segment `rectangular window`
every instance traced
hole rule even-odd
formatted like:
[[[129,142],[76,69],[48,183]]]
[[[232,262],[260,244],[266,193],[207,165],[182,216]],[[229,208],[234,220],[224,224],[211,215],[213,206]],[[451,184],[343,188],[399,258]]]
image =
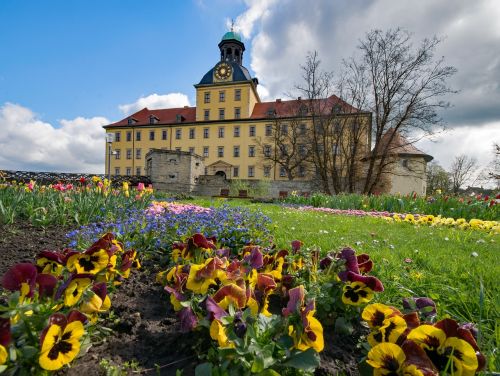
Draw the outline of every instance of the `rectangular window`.
[[[304,144],[299,144],[298,147],[298,152],[301,157],[304,157],[306,154],[306,148]]]
[[[249,146],[249,157],[255,157],[255,146]]]
[[[234,95],[235,93],[234,100],[236,101],[240,101],[241,99],[241,89],[235,89]]]
[[[176,129],[175,134],[175,138],[178,140],[182,139],[181,138],[182,133],[182,129]]]
[[[208,110],[204,110],[204,121],[209,121],[210,117],[210,110],[206,109]]]
[[[194,139],[195,137],[195,128],[190,128],[189,131],[189,139]]]
[[[136,131],[136,141],[141,141],[141,133],[140,131]]]
[[[224,157],[224,148],[223,146],[219,146],[218,149],[218,157],[220,158]]]
[[[299,164],[299,169],[298,173],[299,177],[305,177],[305,170],[304,166],[300,165]]]
[[[234,167],[233,170],[233,177],[239,177],[239,167]]]
[[[254,166],[248,166],[248,177],[254,177],[254,175],[255,171]]]
[[[234,129],[234,137],[240,137],[240,128],[239,126],[235,126]]]
[[[189,147],[189,153],[194,154],[195,152],[195,148],[193,147]]]
[[[209,128],[204,128],[203,131],[203,138],[208,139],[209,137]]]
[[[269,137],[270,135],[271,137],[273,133],[272,128],[273,130],[272,125],[269,125],[269,124],[265,126],[265,135]]]
[[[141,167],[137,167],[136,170],[136,176],[141,176]]]
[[[167,140],[167,132],[166,130],[162,130],[162,140]]]
[[[269,145],[264,145],[264,155],[266,158],[270,158],[271,156],[271,146]]]
[[[120,149],[116,149],[114,152],[115,158],[117,160],[121,158],[121,151]]]
[[[150,131],[149,134],[149,139],[150,141],[154,141],[155,139],[155,131]]]
[[[271,167],[269,166],[264,166],[264,177],[270,177]]]
[[[132,149],[127,149],[126,152],[126,159],[128,160],[132,159]]]
[[[286,177],[286,171],[284,167],[282,165],[280,168],[280,177]]]
[[[204,146],[203,149],[203,157],[209,157],[209,148],[208,146]]]
[[[116,142],[120,142],[121,140],[121,132],[115,132],[114,137],[114,141]]]
[[[284,135],[288,135],[288,125],[286,124],[282,124],[281,129],[281,134]]]
[[[239,157],[240,155],[240,147],[238,146],[234,146],[233,149],[233,156],[235,157]]]
[[[136,149],[136,159],[141,159],[141,149]]]
[[[238,107],[237,106],[234,110],[234,118],[236,119],[240,119],[241,115],[241,109]]]
[[[253,125],[252,124],[249,128],[249,136],[251,137],[255,137],[256,129],[257,128]]]
[[[132,171],[131,167],[127,167],[126,170],[126,174],[127,176],[131,176],[131,171]]]
[[[219,91],[219,102],[225,102],[225,91]]]
[[[120,169],[119,167],[115,167],[114,171],[114,175],[120,175]]]
[[[210,92],[204,92],[204,103],[210,103]]]
[[[287,157],[288,155],[288,146],[286,145],[280,145],[280,157],[283,158]]]
[[[128,142],[132,141],[132,133],[131,131],[127,131],[126,134],[126,141]]]
[[[219,109],[219,120],[224,120],[225,118],[225,110],[223,109]]]
[[[224,138],[225,128],[223,127],[219,127],[218,130],[218,138]]]
[[[306,124],[300,124],[299,127],[299,131],[300,135],[305,135],[306,133],[307,128]]]

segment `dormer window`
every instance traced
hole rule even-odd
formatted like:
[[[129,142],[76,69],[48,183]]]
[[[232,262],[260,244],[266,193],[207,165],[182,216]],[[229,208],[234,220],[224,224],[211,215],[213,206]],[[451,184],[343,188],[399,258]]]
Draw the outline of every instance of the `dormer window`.
[[[269,108],[266,113],[266,115],[272,117],[276,115],[275,109],[273,108]]]
[[[184,119],[184,117],[182,115],[178,114],[176,116],[176,122],[178,122],[178,123],[183,121]]]
[[[156,124],[159,120],[156,116],[152,115],[150,115],[149,118],[149,124]]]
[[[131,117],[129,117],[128,120],[128,124],[131,125],[136,123],[137,121],[137,120]]]

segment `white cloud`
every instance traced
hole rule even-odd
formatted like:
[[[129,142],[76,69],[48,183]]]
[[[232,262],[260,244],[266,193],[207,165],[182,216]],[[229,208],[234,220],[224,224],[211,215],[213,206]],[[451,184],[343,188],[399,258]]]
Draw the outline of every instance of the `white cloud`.
[[[423,151],[433,156],[435,161],[441,165],[444,169],[449,169],[452,161],[456,156],[463,154],[477,159],[479,167],[484,168],[493,158],[493,142],[500,143],[500,120],[499,122],[489,123],[482,126],[469,126],[459,127],[439,135],[432,141],[425,139],[416,143],[416,146]]]
[[[189,106],[189,100],[186,94],[178,93],[171,93],[163,95],[159,95],[155,93],[148,96],[142,97],[134,102],[129,104],[119,105],[118,107],[123,114],[128,115],[135,112],[140,110],[146,107],[149,109],[174,108],[178,107]]]
[[[30,109],[16,104],[6,103],[0,107],[0,168],[12,170],[50,171],[65,172],[104,173],[104,130],[101,126],[110,123],[105,117],[82,118],[78,117],[72,120],[60,120],[60,127],[56,127],[39,119]]]
[[[270,9],[273,5],[277,3],[277,0],[244,0],[248,8],[245,12],[238,16],[235,21],[234,30],[242,34],[244,38],[250,38],[254,28],[256,21],[261,20],[266,17]],[[226,25],[229,29],[231,26],[231,20],[227,19],[226,21]]]

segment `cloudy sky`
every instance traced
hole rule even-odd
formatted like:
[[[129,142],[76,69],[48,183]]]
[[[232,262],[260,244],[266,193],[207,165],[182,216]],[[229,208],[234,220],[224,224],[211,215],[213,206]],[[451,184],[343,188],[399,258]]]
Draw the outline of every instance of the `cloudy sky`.
[[[0,5],[0,44],[3,56],[0,62],[0,169],[14,169],[86,172],[104,172],[104,133],[101,127],[144,107],[161,108],[195,104],[193,86],[218,60],[217,44],[233,18],[246,46],[244,63],[259,80],[262,100],[283,99],[300,80],[300,65],[309,51],[318,50],[325,70],[338,71],[341,60],[356,53],[359,41],[368,30],[401,27],[412,32],[416,44],[423,38],[435,35],[444,39],[435,53],[459,71],[450,81],[450,86],[460,92],[447,98],[454,106],[442,114],[450,130],[431,140],[421,141],[417,146],[432,155],[446,169],[455,155],[463,153],[476,157],[482,166],[492,158],[492,143],[500,139],[500,0],[247,0],[195,0],[191,1],[87,0],[41,2],[33,0],[1,0]]]

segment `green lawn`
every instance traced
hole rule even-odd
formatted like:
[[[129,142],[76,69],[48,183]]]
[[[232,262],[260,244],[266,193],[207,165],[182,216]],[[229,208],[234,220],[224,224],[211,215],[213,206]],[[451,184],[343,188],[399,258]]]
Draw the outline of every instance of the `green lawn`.
[[[272,219],[274,227],[275,243],[280,247],[287,247],[292,240],[299,239],[309,248],[319,247],[323,254],[331,250],[335,251],[347,246],[354,248],[358,253],[368,253],[375,262],[373,274],[379,277],[385,285],[385,292],[376,296],[379,301],[401,307],[401,298],[409,296],[427,296],[433,298],[438,306],[439,318],[450,316],[461,322],[473,322],[479,325],[481,332],[481,347],[489,358],[490,366],[498,369],[500,357],[494,358],[500,342],[499,301],[500,295],[497,281],[500,275],[500,247],[498,235],[490,235],[484,232],[441,227],[415,226],[408,223],[387,223],[379,218],[339,216],[314,212],[304,212],[271,204],[253,204],[243,200],[232,200],[228,201],[204,199],[198,199],[190,202],[206,206],[213,205],[217,206],[225,202],[232,206],[242,206],[252,209],[260,210]]]

